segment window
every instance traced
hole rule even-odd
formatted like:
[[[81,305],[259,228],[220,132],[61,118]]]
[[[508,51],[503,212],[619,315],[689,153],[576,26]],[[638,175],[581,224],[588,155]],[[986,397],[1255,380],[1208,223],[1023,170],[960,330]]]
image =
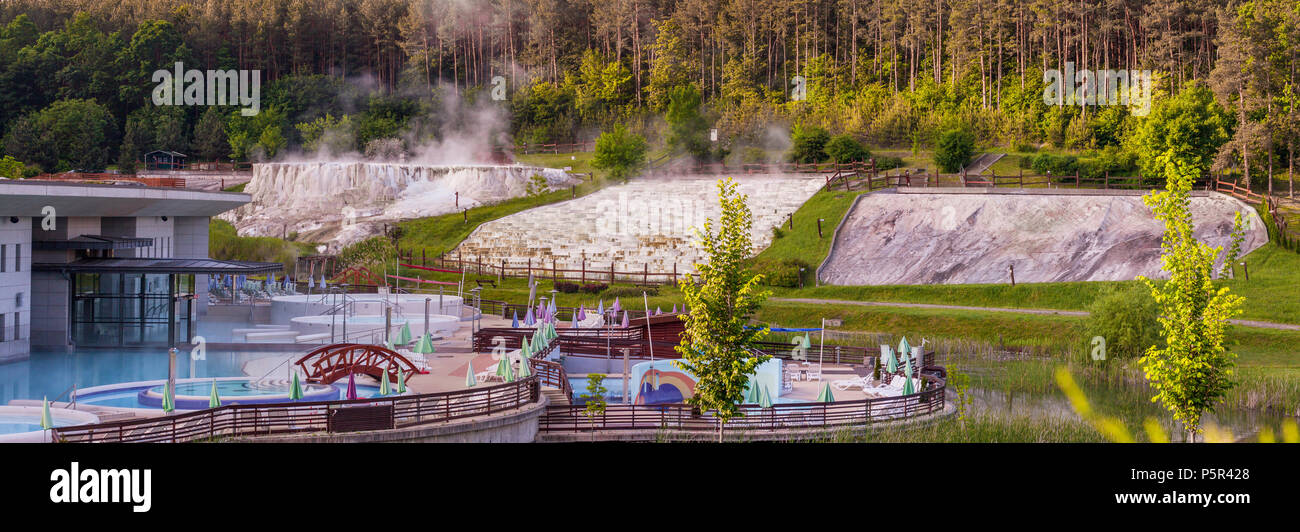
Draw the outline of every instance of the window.
[[[21,271],[21,244],[15,244],[15,266],[14,271],[17,272]]]
[[[15,311],[14,316],[14,326],[13,339],[17,340],[21,338],[20,322],[20,317],[21,313]]]
[[[5,331],[6,315],[0,312],[0,342],[6,341],[5,335]]]
[[[0,272],[5,272],[7,263],[6,260],[6,256],[7,244],[0,244]]]

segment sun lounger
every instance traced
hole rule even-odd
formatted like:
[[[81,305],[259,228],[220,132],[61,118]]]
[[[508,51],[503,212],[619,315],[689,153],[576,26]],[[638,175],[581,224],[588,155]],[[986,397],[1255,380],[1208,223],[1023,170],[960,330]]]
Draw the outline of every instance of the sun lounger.
[[[856,376],[850,379],[836,380],[831,383],[832,387],[838,391],[843,391],[855,388],[862,388],[864,390],[873,386],[873,382],[869,378],[865,377]]]

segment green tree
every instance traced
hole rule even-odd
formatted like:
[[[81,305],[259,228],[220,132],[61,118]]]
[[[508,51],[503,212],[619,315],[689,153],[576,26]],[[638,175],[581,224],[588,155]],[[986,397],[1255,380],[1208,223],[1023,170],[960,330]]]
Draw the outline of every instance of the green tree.
[[[1171,278],[1161,284],[1144,278],[1157,305],[1164,346],[1151,346],[1140,360],[1146,377],[1156,394],[1151,401],[1162,403],[1185,428],[1190,442],[1201,429],[1201,416],[1216,406],[1234,384],[1231,379],[1236,355],[1226,350],[1223,344],[1229,319],[1240,313],[1244,298],[1230,293],[1228,287],[1214,288],[1213,268],[1221,249],[1211,247],[1195,239],[1189,204],[1190,190],[1201,171],[1195,158],[1176,145],[1163,150],[1156,158],[1165,165],[1166,190],[1145,195],[1144,201],[1165,225],[1162,247],[1162,266]]]
[[[848,134],[843,134],[831,138],[827,143],[824,150],[828,157],[833,161],[837,163],[857,162],[869,160],[871,155],[869,150],[861,143]]]
[[[606,410],[607,404],[605,400],[606,388],[603,386],[604,374],[596,373],[592,373],[587,376],[588,383],[587,388],[587,393],[583,397],[586,401],[583,413],[589,420],[593,427],[593,442],[595,437],[594,430],[595,418],[604,414]]]
[[[1097,298],[1089,308],[1089,315],[1085,325],[1086,335],[1090,340],[1089,350],[1100,348],[1093,339],[1097,337],[1104,339],[1104,359],[1138,359],[1145,354],[1146,350],[1160,342],[1160,325],[1157,319],[1157,307],[1148,290],[1140,286],[1114,290]]]
[[[936,146],[934,158],[936,164],[941,172],[954,173],[959,171],[969,163],[975,150],[975,137],[969,130],[962,128],[952,128],[941,133],[936,141]]]
[[[45,169],[54,171],[83,170],[102,170],[107,164],[112,144],[115,140],[116,128],[113,118],[108,109],[91,99],[58,100],[42,110],[28,114],[21,118],[11,127],[4,140],[4,152],[22,160],[34,162]]]
[[[263,150],[265,157],[270,158],[274,158],[281,148],[283,148],[286,142],[280,127],[275,125],[268,125],[261,133],[258,140],[257,146]]]
[[[675,87],[670,91],[668,108],[665,117],[669,130],[666,141],[670,150],[677,153],[686,153],[698,160],[708,159],[710,150],[709,124],[701,113],[701,96],[695,86],[689,83]]]
[[[793,131],[791,152],[789,158],[791,162],[805,164],[822,162],[827,159],[825,148],[830,139],[829,133],[824,129],[817,127],[796,126]]]
[[[222,113],[215,105],[206,109],[194,128],[192,148],[194,152],[203,159],[212,161],[224,157],[228,152],[229,145],[224,126],[225,121]]]
[[[619,124],[611,131],[604,132],[597,139],[595,145],[595,153],[592,164],[597,168],[607,170],[611,178],[625,180],[644,164],[647,145],[644,138],[639,135],[629,133],[625,126]]]
[[[681,26],[674,20],[670,18],[655,23],[657,38],[650,51],[651,55],[650,78],[647,87],[647,98],[650,108],[656,112],[664,110],[669,102],[670,90],[688,82],[690,70],[688,66],[688,53]]]
[[[25,165],[20,161],[12,157],[7,155],[0,159],[0,177],[11,179],[20,179],[24,177]]]
[[[346,114],[336,120],[330,113],[309,122],[299,123],[294,126],[301,136],[304,148],[309,151],[325,150],[326,153],[338,155],[355,150],[355,135],[350,116]]]
[[[744,264],[753,251],[751,238],[752,214],[747,204],[747,196],[738,194],[735,180],[728,178],[718,182],[721,213],[719,220],[708,219],[697,236],[710,261],[695,265],[697,274],[688,276],[680,282],[680,289],[690,312],[681,316],[686,325],[682,343],[675,347],[681,358],[673,363],[698,378],[689,402],[703,411],[714,410],[719,421],[718,436],[721,442],[725,423],[740,413],[738,407],[750,378],[768,357],[750,349],[753,343],[762,339],[768,332],[767,328],[748,328],[748,323],[771,292],[762,288],[762,275],[749,275]]]
[[[1202,84],[1192,82],[1175,96],[1159,99],[1148,116],[1130,118],[1138,122],[1137,128],[1128,139],[1128,150],[1138,154],[1138,163],[1143,177],[1158,178],[1166,174],[1166,160],[1171,153],[1194,171],[1197,177],[1204,175],[1209,171],[1218,151],[1231,137],[1232,119],[1214,99],[1213,93]]]

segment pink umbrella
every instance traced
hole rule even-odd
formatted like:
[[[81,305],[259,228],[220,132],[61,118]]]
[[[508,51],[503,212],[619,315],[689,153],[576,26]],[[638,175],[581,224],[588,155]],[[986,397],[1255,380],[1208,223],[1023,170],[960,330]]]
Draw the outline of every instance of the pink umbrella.
[[[358,396],[354,376],[355,375],[350,373],[348,379],[348,383],[346,393],[346,399],[351,400],[358,399]]]

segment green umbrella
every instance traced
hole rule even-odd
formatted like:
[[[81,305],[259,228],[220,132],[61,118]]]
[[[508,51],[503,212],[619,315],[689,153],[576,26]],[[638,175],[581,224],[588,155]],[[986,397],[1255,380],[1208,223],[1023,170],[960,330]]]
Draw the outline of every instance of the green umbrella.
[[[501,376],[503,377],[507,374],[507,370],[509,366],[509,358],[508,354],[500,359],[495,373],[497,376]]]
[[[759,398],[759,406],[763,408],[769,408],[773,406],[772,399],[768,391],[767,387],[763,386],[761,390],[761,394]]]
[[[163,412],[168,413],[173,412],[175,409],[170,390],[169,384],[165,383],[164,384],[162,406]]]
[[[388,371],[383,371],[381,377],[380,388],[378,394],[382,396],[387,396],[390,392],[390,381],[388,375]]]
[[[830,387],[829,383],[825,383],[817,399],[818,402],[829,403],[834,403],[834,397]]]
[[[886,359],[886,370],[890,373],[894,373],[898,370],[897,363],[897,358],[892,349],[888,346],[882,346],[882,350]]]
[[[800,346],[806,349],[812,348],[811,347],[810,335],[806,334],[799,338],[801,339]]]
[[[519,375],[521,379],[531,377],[530,362],[526,357],[521,360],[521,365]]]
[[[903,393],[905,395],[909,395],[915,392],[912,380],[912,369],[911,358],[907,357],[905,360],[904,373],[905,379]]]
[[[750,379],[747,385],[746,394],[743,402],[747,404],[757,404],[760,400],[757,382],[752,379]]]
[[[416,344],[413,350],[416,353],[426,354],[435,352],[435,349],[432,343],[431,335],[426,332],[419,340]]]
[[[467,365],[466,386],[468,387],[472,387],[476,385],[476,379],[474,374],[472,365],[472,361]]]
[[[302,398],[303,394],[302,388],[299,379],[298,374],[294,371],[289,396],[289,400],[299,400]]]
[[[219,396],[217,388],[217,382],[214,377],[212,384],[209,404],[209,408],[216,408],[222,405]]]
[[[409,344],[413,338],[409,325],[409,321],[403,323],[403,325],[398,334],[396,342],[397,344],[402,345]]]
[[[507,382],[513,382],[516,380],[512,365],[508,362],[508,357],[503,359],[505,371],[504,380]]]
[[[910,359],[911,355],[911,348],[909,343],[905,337],[903,337],[900,342],[898,349],[898,355],[901,357],[905,357]]]
[[[43,401],[43,408],[40,423],[42,429],[51,429],[54,427],[48,399],[44,396]]]
[[[399,394],[403,394],[407,392],[405,375],[403,369],[399,367],[398,370],[398,386],[397,391]]]
[[[531,350],[530,344],[532,343],[529,339],[525,338],[521,343],[520,351],[522,358],[531,358]]]

